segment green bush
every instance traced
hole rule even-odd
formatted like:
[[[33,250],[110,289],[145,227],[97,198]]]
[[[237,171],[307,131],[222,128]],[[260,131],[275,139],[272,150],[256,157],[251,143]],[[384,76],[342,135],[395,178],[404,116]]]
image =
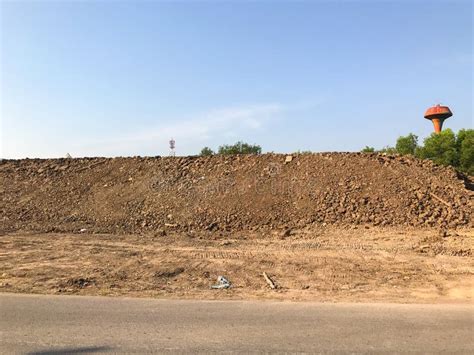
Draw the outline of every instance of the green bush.
[[[385,147],[378,151],[378,152],[382,153],[391,154],[396,154],[397,152],[395,148],[394,147],[386,146]]]
[[[361,151],[361,152],[366,153],[373,153],[375,152],[375,148],[373,147],[365,146]]]
[[[410,134],[406,136],[402,136],[398,138],[396,144],[395,149],[398,154],[405,155],[409,154],[414,155],[416,150],[418,146],[418,137],[411,133]]]
[[[210,148],[209,147],[205,147],[201,149],[200,156],[210,156],[214,155],[214,151]]]
[[[474,129],[461,129],[456,135],[451,129],[446,129],[438,133],[433,133],[424,140],[423,145],[418,145],[418,137],[411,133],[406,136],[402,136],[398,138],[395,147],[387,146],[377,152],[392,154],[399,154],[403,155],[410,154],[422,159],[429,159],[438,164],[452,166],[470,175],[474,175]],[[376,151],[371,147],[366,146],[361,152],[371,152]]]
[[[459,153],[456,142],[456,136],[450,128],[437,133],[433,133],[424,140],[424,145],[418,149],[417,156],[421,158],[433,160],[435,163],[443,165],[451,165],[457,167],[459,160]]]
[[[463,129],[458,132],[457,139],[457,144],[459,152],[459,169],[466,172],[470,175],[474,176],[474,130],[472,129],[467,130]]]
[[[258,145],[253,145],[243,142],[240,141],[232,145],[224,145],[220,146],[218,150],[218,154],[226,155],[235,154],[261,154],[262,150],[262,148]]]

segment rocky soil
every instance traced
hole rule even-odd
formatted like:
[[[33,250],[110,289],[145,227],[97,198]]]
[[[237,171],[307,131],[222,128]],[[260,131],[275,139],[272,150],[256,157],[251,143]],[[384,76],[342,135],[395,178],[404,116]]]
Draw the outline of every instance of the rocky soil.
[[[138,233],[145,232],[165,235],[170,232],[195,233],[210,231],[223,234],[241,231],[265,231],[278,230],[289,235],[293,229],[324,226],[388,226],[453,228],[472,227],[473,196],[472,180],[451,168],[438,166],[430,162],[408,157],[355,153],[323,153],[319,154],[295,154],[290,157],[277,154],[200,157],[157,157],[1,160],[0,165],[0,233],[19,231],[110,233]]]

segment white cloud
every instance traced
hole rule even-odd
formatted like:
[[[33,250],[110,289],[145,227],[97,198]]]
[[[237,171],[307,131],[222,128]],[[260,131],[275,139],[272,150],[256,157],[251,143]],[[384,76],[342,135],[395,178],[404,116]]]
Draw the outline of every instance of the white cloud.
[[[280,114],[285,110],[284,106],[276,103],[264,104],[216,109],[198,115],[194,118],[180,119],[173,122],[130,133],[118,138],[93,142],[85,142],[77,146],[75,150],[75,156],[88,155],[101,155],[110,156],[119,155],[148,154],[153,155],[160,154],[164,155],[168,153],[167,145],[169,140],[172,136],[177,142],[177,149],[179,154],[196,154],[204,142],[220,137],[229,137],[238,136],[239,132],[259,129],[268,121]]]
[[[178,155],[197,154],[203,146],[209,146],[216,149],[219,144],[232,143],[238,140],[247,140],[258,135],[266,135],[266,130],[273,121],[284,119],[291,112],[292,119],[302,111],[312,111],[323,102],[324,98],[311,97],[305,100],[296,101],[290,104],[266,103],[213,109],[193,116],[181,117],[144,128],[139,126],[134,130],[126,131],[122,134],[112,133],[108,134],[102,128],[100,132],[95,132],[93,125],[88,125],[86,130],[79,132],[72,130],[66,125],[54,126],[54,130],[48,126],[43,130],[39,128],[34,130],[29,127],[28,120],[23,120],[21,116],[10,115],[10,128],[7,135],[4,131],[0,144],[0,157],[9,158],[39,157],[44,158],[63,157],[69,152],[73,157],[90,156],[122,156],[145,155],[167,155],[169,151],[168,140],[173,137],[176,141]]]

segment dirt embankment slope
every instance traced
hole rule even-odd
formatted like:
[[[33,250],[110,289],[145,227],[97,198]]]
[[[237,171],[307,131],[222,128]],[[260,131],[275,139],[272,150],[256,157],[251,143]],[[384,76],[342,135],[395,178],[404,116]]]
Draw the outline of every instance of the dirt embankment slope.
[[[247,230],[264,230],[301,228],[313,225],[328,225],[343,226],[352,225],[442,227],[472,227],[473,192],[469,187],[471,182],[451,168],[437,166],[428,161],[421,161],[414,158],[355,153],[294,154],[291,161],[285,163],[285,155],[274,154],[233,156],[185,157],[46,159],[4,160],[0,162],[0,231],[7,232],[22,230],[49,232],[72,232],[85,229],[89,232],[113,233],[164,232],[168,230],[187,232],[207,230],[226,233]]]

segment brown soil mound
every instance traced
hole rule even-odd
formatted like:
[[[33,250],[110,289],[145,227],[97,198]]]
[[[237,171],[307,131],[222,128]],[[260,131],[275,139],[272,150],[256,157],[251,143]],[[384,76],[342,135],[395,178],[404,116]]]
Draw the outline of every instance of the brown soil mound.
[[[88,232],[130,233],[151,231],[166,234],[166,230],[186,231],[201,230],[228,232],[242,230],[289,229],[317,225],[372,225],[446,227],[473,226],[472,215],[473,190],[469,189],[471,182],[451,168],[437,166],[428,161],[421,161],[414,158],[356,153],[294,154],[291,160],[285,163],[286,156],[277,154],[201,157],[160,157],[4,160],[0,162],[0,232],[23,230],[69,232],[84,229]]]

